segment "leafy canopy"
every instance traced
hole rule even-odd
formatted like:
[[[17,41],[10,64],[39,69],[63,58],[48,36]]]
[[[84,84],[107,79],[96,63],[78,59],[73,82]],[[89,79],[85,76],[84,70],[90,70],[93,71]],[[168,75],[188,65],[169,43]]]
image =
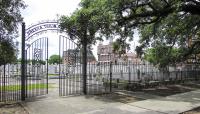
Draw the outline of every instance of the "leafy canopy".
[[[97,40],[102,40],[103,37],[109,38],[110,37],[115,33],[119,33],[112,31],[115,29],[112,27],[115,27],[113,23],[113,18],[112,12],[107,9],[108,5],[108,1],[106,0],[81,0],[80,4],[80,8],[73,12],[71,16],[61,16],[60,21],[60,25],[61,29],[68,33],[68,34],[72,40],[78,39],[78,43],[81,44],[83,43],[83,39],[86,39],[88,45],[89,44],[95,44]]]
[[[164,68],[169,64],[174,65],[178,60],[177,61],[177,56],[180,54],[180,50],[176,48],[172,48],[167,46],[161,45],[159,45],[153,48],[149,48],[146,50],[145,51],[144,55],[144,59],[148,61],[159,68]]]
[[[144,1],[138,0],[112,0],[113,4],[113,11],[116,18],[117,26],[125,27],[133,29],[138,29],[140,37],[140,45],[135,49],[139,55],[145,54],[149,48],[153,48],[157,52],[163,53],[166,56],[160,56],[161,61],[158,60],[156,64],[160,66],[165,66],[172,63],[172,61],[177,62],[181,62],[185,61],[190,58],[194,54],[199,54],[200,52],[199,48],[200,46],[200,1],[198,0],[148,0]],[[175,47],[179,52],[173,51]],[[162,63],[167,62],[164,64]]]
[[[16,51],[15,46],[14,46],[12,41],[8,39],[1,39],[0,42],[0,55],[1,53],[0,58],[0,65],[4,65],[8,63],[12,63],[17,60],[16,53]]]
[[[140,39],[140,45],[136,48],[136,52],[141,56],[145,53],[148,48],[154,48],[157,52],[161,51],[165,52],[166,47],[168,51],[168,59],[165,64],[161,65],[163,67],[171,63],[174,59],[176,63],[185,61],[191,58],[194,54],[198,55],[200,52],[200,1],[198,0],[133,0],[82,0],[80,4],[80,8],[75,11],[71,16],[62,16],[60,20],[60,24],[62,29],[66,31],[72,39],[77,39],[80,43],[86,38],[88,44],[94,44],[98,39],[102,40],[102,36],[108,36],[106,37],[115,36],[119,38],[122,44],[126,43],[128,37],[129,40],[133,40],[134,29],[137,29],[139,31]],[[156,64],[160,66],[161,62],[159,60]],[[166,60],[164,55],[162,61]],[[176,48],[178,51],[173,52]]]
[[[58,55],[51,55],[48,61],[49,64],[59,64],[61,61],[61,57]]]
[[[17,31],[17,24],[22,21],[22,17],[20,13],[21,9],[24,9],[25,7],[25,5],[23,1],[21,0],[0,0],[0,65],[4,64],[11,63],[16,60],[16,55],[17,51],[15,48],[14,44],[12,40],[16,37]]]
[[[1,25],[0,30],[0,34],[1,36],[8,35],[15,33],[17,30],[17,24],[22,21],[23,18],[22,17],[20,13],[21,9],[24,9],[26,7],[23,1],[21,0],[0,0],[0,27]]]
[[[175,56],[176,63],[185,61],[195,54],[200,54],[200,28],[200,0],[138,0],[82,0],[81,4],[82,8],[76,11],[81,13],[79,14],[91,14],[94,12],[95,16],[100,23],[105,21],[104,20],[107,16],[103,15],[97,12],[103,12],[109,15],[109,20],[104,22],[107,22],[107,26],[102,26],[105,24],[97,24],[99,28],[107,28],[102,30],[100,29],[93,29],[102,31],[109,30],[105,33],[108,35],[116,35],[121,41],[126,42],[126,39],[132,40],[134,29],[136,29],[139,31],[140,39],[140,45],[135,49],[139,55],[143,55],[149,48],[154,48],[157,52],[162,51],[166,51],[162,49],[167,47],[167,50],[173,50],[169,53],[173,52],[175,54],[168,54],[168,60],[164,66],[171,63]],[[92,19],[90,18],[80,17],[81,21]],[[72,26],[70,30],[77,32],[77,26],[74,30]],[[176,48],[178,51],[178,53],[172,51]],[[155,63],[160,66],[161,62]],[[165,56],[162,56],[164,61]],[[80,29],[81,31],[86,27]],[[86,33],[91,33],[87,31]],[[87,26],[90,24],[86,24]],[[95,39],[92,40],[95,41]],[[162,44],[162,46],[159,45]]]

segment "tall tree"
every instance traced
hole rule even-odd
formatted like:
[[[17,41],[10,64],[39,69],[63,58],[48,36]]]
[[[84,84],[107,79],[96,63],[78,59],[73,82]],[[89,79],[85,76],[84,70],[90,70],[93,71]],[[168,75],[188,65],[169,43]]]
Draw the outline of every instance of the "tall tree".
[[[133,29],[138,29],[140,37],[140,45],[136,49],[137,53],[141,55],[147,49],[150,47],[157,47],[161,44],[169,48],[173,49],[174,47],[178,48],[177,58],[175,62],[185,61],[192,56],[200,53],[200,11],[200,0],[86,0],[91,2],[86,5],[90,6],[90,4],[98,4],[97,7],[103,7],[102,12],[109,12],[110,17],[110,22],[111,26],[109,26],[112,32],[107,33],[116,35],[125,42],[128,37],[131,41],[134,33]],[[105,4],[99,4],[98,1],[105,2]],[[168,58],[173,58],[172,56]],[[156,48],[154,49],[160,49]]]
[[[7,36],[16,32],[17,30],[17,24],[22,21],[23,17],[22,19],[21,13],[21,9],[24,9],[26,7],[24,2],[21,0],[0,0],[0,16],[1,14],[0,19],[0,35],[2,36],[6,35]]]
[[[166,65],[171,64],[170,60],[172,62],[175,56],[176,58],[174,62],[182,62],[188,59],[194,54],[199,54],[200,52],[199,48],[200,48],[200,9],[200,1],[198,0],[148,0],[144,1],[136,0],[128,0],[125,2],[121,2],[124,0],[119,0],[113,7],[117,9],[115,12],[117,18],[118,26],[122,26],[127,25],[126,27],[134,29],[135,28],[139,29],[140,39],[140,46],[137,47],[136,50],[139,54],[143,54],[147,48],[152,47],[158,52],[163,51],[162,53],[164,54],[166,50],[161,50],[165,47],[172,51],[174,47],[178,48],[178,52],[176,56],[170,54],[167,56]],[[166,56],[160,56],[164,61]],[[157,64],[159,65],[163,63],[160,61]],[[196,41],[191,41],[193,39]],[[161,65],[162,66],[165,64]]]
[[[175,64],[177,60],[177,56],[180,54],[178,49],[176,48],[172,48],[168,46],[165,46],[161,44],[160,45],[156,45],[158,46],[151,48],[147,48],[149,49],[145,50],[144,56],[144,60],[146,60],[151,63],[155,65],[156,66],[161,69],[166,67],[166,66],[170,64],[173,65]]]
[[[61,60],[61,57],[58,55],[51,55],[48,61],[49,64],[60,64]]]
[[[0,58],[0,65],[4,65],[8,63],[11,63],[17,60],[16,53],[16,49],[14,48],[15,46],[13,44],[12,40],[8,39],[1,39],[0,42],[0,55],[1,53]]]
[[[17,34],[17,24],[22,21],[22,17],[20,13],[21,9],[24,9],[25,7],[25,5],[23,1],[21,0],[0,0],[0,65],[8,63],[10,63],[15,60],[16,60],[16,51],[15,46],[13,42],[13,38],[15,38]]]
[[[118,39],[112,43],[112,45],[113,51],[112,49],[113,53],[120,55],[118,56],[121,56],[123,54],[127,53],[126,52],[127,47],[129,47],[129,45],[123,42],[126,42],[121,40],[122,39]]]
[[[96,42],[96,40],[102,40],[102,36],[107,36],[112,32],[110,28],[111,28],[111,24],[112,15],[110,15],[110,12],[105,12],[104,7],[104,6],[106,2],[105,1],[95,0],[82,0],[80,4],[80,8],[73,12],[71,16],[62,16],[60,19],[60,25],[61,29],[65,31],[70,37],[72,40],[76,39],[78,40],[78,44],[80,44],[83,49],[82,56],[83,68],[82,66],[83,82],[83,93],[86,94],[87,94],[87,87],[86,89],[87,83],[87,48],[92,45],[90,44],[95,44]],[[101,29],[101,33],[100,31]]]
[[[110,35],[111,32],[112,34],[111,24],[112,14],[111,16],[110,12],[105,12],[104,8],[107,2],[103,0],[104,1],[96,0],[82,0],[80,4],[80,8],[73,12],[71,16],[61,16],[60,21],[60,26],[62,30],[65,30],[72,40],[77,39],[79,44],[83,44],[84,40],[86,40],[88,45],[95,44],[97,40],[102,40],[102,37]]]

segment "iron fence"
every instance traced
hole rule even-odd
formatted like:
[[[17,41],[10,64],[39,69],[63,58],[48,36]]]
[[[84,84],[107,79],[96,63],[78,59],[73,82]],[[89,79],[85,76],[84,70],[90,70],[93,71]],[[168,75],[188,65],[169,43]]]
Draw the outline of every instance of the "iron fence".
[[[0,102],[17,101],[21,100],[21,69],[20,71],[21,65],[17,64],[6,64],[8,65],[4,65],[0,66]]]
[[[89,63],[87,68],[88,80],[87,82],[88,86],[88,92],[92,91],[94,93],[101,93],[110,92],[116,90],[123,89],[134,90],[138,89],[151,87],[156,86],[163,84],[163,85],[167,84],[182,83],[186,81],[198,81],[200,78],[200,71],[199,66],[194,67],[192,64],[189,68],[184,65],[177,67],[170,67],[166,68],[169,70],[161,70],[150,64],[136,64],[129,62],[124,62],[116,63],[108,62],[106,63]]]

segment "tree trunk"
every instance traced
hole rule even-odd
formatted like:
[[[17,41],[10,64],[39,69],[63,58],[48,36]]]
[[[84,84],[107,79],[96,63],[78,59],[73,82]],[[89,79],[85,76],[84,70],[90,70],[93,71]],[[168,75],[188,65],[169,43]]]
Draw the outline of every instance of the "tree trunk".
[[[84,37],[82,44],[83,51],[82,52],[82,68],[83,82],[83,92],[86,96],[87,92],[87,39],[86,38],[88,37]]]

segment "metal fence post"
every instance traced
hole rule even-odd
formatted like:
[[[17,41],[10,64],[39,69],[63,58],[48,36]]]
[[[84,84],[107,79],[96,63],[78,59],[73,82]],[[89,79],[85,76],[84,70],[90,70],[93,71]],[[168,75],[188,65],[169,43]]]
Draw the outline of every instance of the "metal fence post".
[[[181,72],[180,70],[180,74],[181,82],[183,82],[182,70]]]
[[[3,67],[3,94],[2,98],[3,96],[3,101],[6,101],[6,95],[5,97],[6,93],[6,64],[4,64]]]
[[[112,92],[112,61],[110,61],[110,92]]]
[[[128,73],[129,81],[129,85],[131,82],[131,74],[130,69],[130,65],[129,63],[128,69]]]
[[[21,62],[21,100],[24,101],[25,101],[25,70],[26,72],[25,67],[25,24],[23,21],[22,26],[22,45],[21,49],[22,47],[21,52],[21,59],[22,57]]]
[[[47,55],[46,62],[46,77],[47,83],[46,81],[47,85],[46,89],[47,89],[46,93],[48,94],[49,90],[48,92],[49,85],[48,74],[48,68],[49,70],[48,63],[48,38],[46,39],[45,40],[47,44],[46,43],[47,49],[46,47],[47,52],[46,55],[47,53],[46,57]],[[60,57],[59,58],[60,60]],[[59,64],[60,64],[60,63],[59,62]]]

